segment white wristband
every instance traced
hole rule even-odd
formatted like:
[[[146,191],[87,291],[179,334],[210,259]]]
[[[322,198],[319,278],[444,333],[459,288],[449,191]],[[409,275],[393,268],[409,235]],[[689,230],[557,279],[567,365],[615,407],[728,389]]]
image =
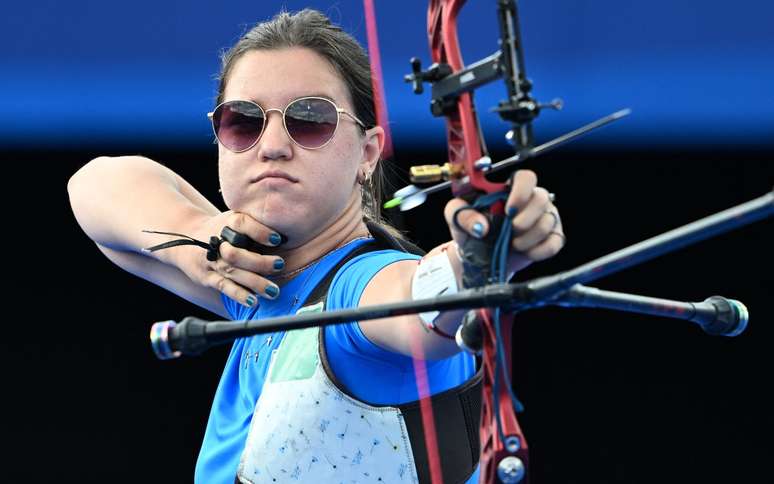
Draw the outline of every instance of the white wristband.
[[[433,256],[421,259],[412,279],[412,299],[416,300],[428,298],[440,295],[454,294],[458,292],[456,277],[451,264],[447,255],[448,251],[444,251]],[[434,328],[434,321],[439,314],[439,311],[431,311],[427,312],[419,313],[419,317],[428,328]]]

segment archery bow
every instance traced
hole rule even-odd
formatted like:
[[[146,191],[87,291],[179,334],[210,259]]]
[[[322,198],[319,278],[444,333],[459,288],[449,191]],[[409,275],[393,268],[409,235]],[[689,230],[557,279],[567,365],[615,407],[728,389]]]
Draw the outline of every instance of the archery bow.
[[[442,166],[432,165],[411,167],[412,182],[446,181],[425,189],[410,185],[397,192],[384,208],[400,206],[401,210],[408,210],[424,202],[428,194],[450,186],[454,195],[466,199],[475,209],[488,210],[492,224],[486,240],[469,239],[462,247],[465,287],[478,287],[491,282],[506,282],[506,261],[510,238],[510,220],[514,214],[504,215],[504,201],[507,196],[506,184],[490,182],[485,175],[506,168],[554,148],[629,114],[629,110],[621,110],[536,147],[531,124],[543,108],[561,109],[563,102],[558,99],[542,105],[530,96],[531,82],[526,76],[516,0],[499,0],[497,6],[500,35],[500,49],[486,58],[465,66],[462,59],[457,32],[457,17],[466,0],[430,0],[427,21],[428,37],[433,64],[424,71],[418,58],[411,58],[412,73],[404,77],[419,95],[426,81],[432,85],[431,113],[447,120],[448,162]],[[527,444],[516,417],[516,410],[521,407],[510,385],[512,313],[504,316],[499,309],[471,311],[466,317],[466,327],[473,327],[481,346],[483,367],[482,408],[480,428],[481,454],[481,483],[527,481]],[[473,90],[500,77],[505,81],[508,97],[493,110],[513,125],[506,137],[517,150],[514,156],[493,164],[488,156],[473,101]],[[388,156],[393,154],[383,90],[373,0],[364,0],[377,117],[387,133]],[[432,409],[426,404],[429,397],[421,355],[415,353],[414,357],[419,393],[427,435],[435,436]],[[434,439],[428,438],[427,447],[433,484],[440,479],[438,448]],[[458,343],[464,347],[463,338],[458,334]]]
[[[539,111],[539,107],[529,95],[529,85],[524,72],[518,28],[514,23],[517,17],[515,1],[500,1],[498,5],[501,39],[501,51],[465,69],[457,36],[456,21],[464,0],[431,0],[428,9],[427,29],[433,64],[423,72],[420,61],[414,57],[411,62],[413,72],[405,80],[412,82],[415,93],[421,93],[424,81],[432,83],[431,113],[446,117],[449,162],[441,167],[418,167],[412,169],[413,180],[429,181],[444,178],[450,181],[454,195],[473,201],[487,194],[504,193],[506,188],[505,184],[489,182],[479,161],[485,156],[484,138],[474,109],[472,89],[498,77],[505,78],[509,97],[497,108],[502,117],[513,122],[516,145],[520,149],[532,147],[531,121]],[[507,375],[511,360],[511,315],[502,317],[499,310],[492,311],[484,309],[470,315],[480,321],[483,339],[482,363],[483,367],[482,408],[480,427],[480,483],[497,483],[498,469],[502,481],[517,482],[525,479],[528,459],[527,444],[516,417],[516,403]],[[494,217],[488,237],[484,242],[471,238],[462,248],[465,269],[464,286],[481,285],[483,276],[490,275],[486,268],[491,260],[492,244],[498,220],[502,220],[504,203],[502,197],[487,208]]]
[[[517,150],[516,156],[499,164],[501,168],[535,155],[542,150],[534,150],[531,122],[543,107],[561,108],[561,100],[542,106],[529,96],[531,85],[526,76],[515,0],[498,1],[498,15],[502,47],[494,54],[465,68],[457,36],[456,21],[464,0],[431,0],[428,9],[427,29],[433,64],[423,72],[419,58],[411,59],[412,73],[405,78],[413,84],[414,93],[422,93],[424,81],[432,84],[431,113],[446,118],[449,160],[442,166],[412,167],[412,181],[424,182],[445,179],[455,195],[466,199],[479,209],[487,209],[494,223],[484,241],[471,239],[463,245],[464,286],[471,287],[494,281],[505,282],[504,262],[510,241],[510,219],[503,216],[505,196],[496,195],[506,193],[506,184],[490,182],[485,175],[494,168],[485,152],[484,138],[475,112],[472,90],[499,77],[505,79],[508,96],[496,109],[502,118],[514,124],[509,136]],[[516,417],[516,410],[520,405],[512,391],[508,370],[511,364],[511,337],[512,315],[504,316],[497,309],[473,311],[467,317],[469,324],[480,325],[483,369],[482,408],[480,427],[481,453],[479,463],[481,467],[480,482],[519,482],[525,479],[528,459],[527,444]],[[404,210],[422,203],[427,192],[409,187],[398,194]],[[374,61],[372,43],[376,39],[372,0],[365,0],[369,32],[369,46]],[[438,450],[432,441],[427,446],[429,454]],[[497,242],[497,224],[503,221],[501,233]],[[431,475],[435,483],[438,471],[431,466]],[[384,100],[384,95],[377,91],[374,98]],[[430,455],[431,464],[438,461],[437,456]],[[426,401],[427,395],[420,392],[421,399]],[[433,422],[431,415],[423,420]]]

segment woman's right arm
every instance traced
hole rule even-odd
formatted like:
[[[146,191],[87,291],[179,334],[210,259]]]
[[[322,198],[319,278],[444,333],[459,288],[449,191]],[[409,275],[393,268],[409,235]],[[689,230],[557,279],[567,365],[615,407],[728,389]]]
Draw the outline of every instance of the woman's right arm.
[[[229,212],[222,213],[186,181],[169,169],[147,158],[136,156],[117,157],[99,157],[86,164],[71,177],[68,183],[68,191],[73,212],[82,229],[111,261],[127,271],[162,287],[195,304],[225,318],[229,318],[220,296],[221,291],[239,301],[245,301],[250,294],[257,294],[265,284],[259,274],[266,274],[273,261],[267,256],[250,254],[256,264],[251,267],[253,274],[243,273],[243,285],[239,286],[208,267],[203,249],[195,246],[181,246],[143,254],[142,249],[168,241],[174,237],[141,232],[147,230],[181,233],[203,241],[218,233],[224,225],[243,225],[231,227],[259,241],[267,239],[269,231],[247,217]],[[220,248],[223,259],[231,258],[241,250],[224,243]]]

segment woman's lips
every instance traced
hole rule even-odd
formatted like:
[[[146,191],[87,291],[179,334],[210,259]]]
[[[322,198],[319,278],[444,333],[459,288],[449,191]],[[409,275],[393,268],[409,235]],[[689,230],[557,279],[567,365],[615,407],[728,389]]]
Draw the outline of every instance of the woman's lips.
[[[251,183],[255,183],[265,179],[270,179],[275,178],[284,179],[294,183],[298,182],[299,180],[285,172],[278,170],[269,170],[262,173],[252,180]]]

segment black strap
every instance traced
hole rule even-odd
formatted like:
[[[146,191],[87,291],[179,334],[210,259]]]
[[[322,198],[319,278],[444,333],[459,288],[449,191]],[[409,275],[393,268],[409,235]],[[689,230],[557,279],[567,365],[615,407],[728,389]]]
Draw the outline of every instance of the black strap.
[[[466,482],[476,469],[480,454],[480,438],[479,434],[482,392],[483,366],[474,376],[459,386],[431,396],[437,445],[441,460],[442,482],[449,484],[461,484]],[[420,483],[431,483],[429,459],[419,400],[396,406],[401,410],[408,431]]]
[[[366,221],[366,225],[369,231],[377,242],[385,248],[392,249],[417,255],[424,256],[426,252],[414,244],[405,239],[393,236],[384,226],[371,221]]]

